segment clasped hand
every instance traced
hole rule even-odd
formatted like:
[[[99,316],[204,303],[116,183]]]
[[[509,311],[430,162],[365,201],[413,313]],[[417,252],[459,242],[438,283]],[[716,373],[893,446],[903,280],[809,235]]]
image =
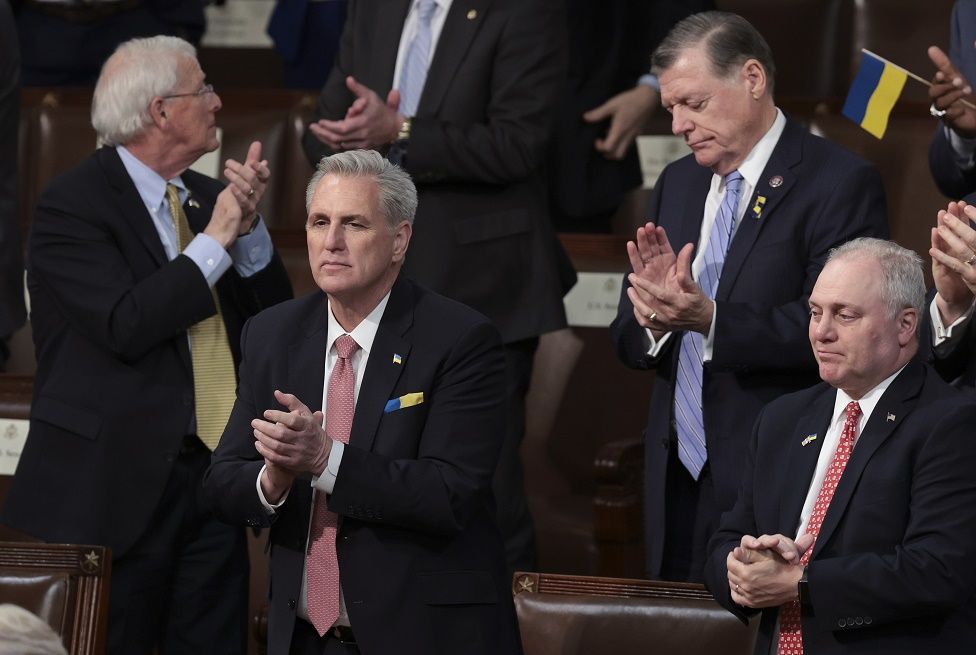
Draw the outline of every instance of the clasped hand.
[[[778,606],[797,598],[798,590],[797,585],[802,575],[803,568],[800,564],[803,553],[813,545],[815,538],[807,532],[794,541],[780,534],[756,536],[744,535],[737,546],[727,556],[728,581],[732,600],[740,606],[758,608]]]
[[[269,468],[295,476],[307,472],[320,476],[327,463],[332,441],[326,434],[322,426],[323,415],[321,411],[312,412],[294,395],[275,390],[275,398],[287,411],[269,409],[264,412],[263,417],[254,419],[251,423],[256,440],[255,447]]]

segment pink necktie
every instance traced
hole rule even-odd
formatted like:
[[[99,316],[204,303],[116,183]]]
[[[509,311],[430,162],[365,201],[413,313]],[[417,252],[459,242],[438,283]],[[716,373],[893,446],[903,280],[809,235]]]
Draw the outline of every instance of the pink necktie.
[[[339,614],[340,598],[339,574],[336,551],[337,514],[327,510],[325,494],[317,491],[313,510],[306,563],[307,575],[307,603],[309,620],[321,637],[334,624]],[[355,407],[355,373],[350,358],[360,348],[352,337],[346,334],[339,337],[335,342],[338,358],[333,368],[328,385],[325,429],[329,437],[348,444]]]
[[[825,476],[809,521],[807,532],[817,538],[828,508],[851,454],[857,432],[858,419],[862,415],[858,402],[850,402],[846,408],[847,415],[838,446]],[[799,601],[794,600],[780,607],[780,629],[778,655],[804,655],[801,628],[801,615]],[[815,545],[811,545],[801,557],[800,564],[805,566],[809,561]]]

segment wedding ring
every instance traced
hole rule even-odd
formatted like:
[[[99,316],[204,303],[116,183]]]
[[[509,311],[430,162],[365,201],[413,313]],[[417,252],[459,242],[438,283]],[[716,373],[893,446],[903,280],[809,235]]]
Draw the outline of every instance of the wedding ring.
[[[649,314],[648,313],[647,318],[649,322],[653,322],[656,320],[657,314],[656,312],[653,312]],[[976,255],[973,256],[976,257]]]
[[[976,262],[976,253],[974,253],[971,257],[963,263],[969,266],[973,266]]]
[[[935,104],[933,102],[930,106],[929,111],[930,115],[936,118],[940,118],[944,117],[947,113],[945,109],[940,109],[936,108]]]
[[[738,595],[740,592],[740,586],[739,584],[735,584],[735,591]]]
[[[253,187],[251,187],[247,193],[248,197],[250,197],[254,195],[255,191]]]

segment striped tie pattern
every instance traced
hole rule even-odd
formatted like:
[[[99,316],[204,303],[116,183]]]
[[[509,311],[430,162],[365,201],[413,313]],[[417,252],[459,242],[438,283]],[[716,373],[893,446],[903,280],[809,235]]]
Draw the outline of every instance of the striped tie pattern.
[[[856,439],[858,422],[862,412],[858,402],[850,402],[846,407],[846,418],[839,443],[826,473],[809,520],[806,532],[817,538],[830,503],[850,457]],[[794,600],[780,607],[780,631],[777,655],[803,655],[803,648],[801,624],[801,611],[799,601]],[[814,548],[812,544],[801,557],[800,566],[807,566]]]
[[[415,116],[421,95],[425,84],[430,56],[432,39],[431,30],[431,22],[436,6],[435,0],[418,0],[418,20],[417,31],[407,50],[405,61],[401,74],[399,89],[400,93],[400,100],[399,111],[402,115],[410,117]]]
[[[211,288],[217,313],[193,325],[188,329],[193,370],[197,435],[211,451],[216,448],[231,412],[236,396],[236,374],[225,326],[222,317],[218,298]],[[169,183],[166,188],[167,202],[177,235],[181,252],[185,249],[193,237],[180,201],[178,187]]]
[[[703,352],[703,335],[693,331],[685,331],[680,343],[674,405],[679,460],[697,481],[707,459],[702,409]],[[732,236],[742,179],[739,171],[733,171],[725,177],[725,194],[715,218],[705,251],[698,282],[703,292],[710,298],[714,299],[718,287],[722,269]]]
[[[338,515],[328,510],[324,494],[316,493],[310,531],[306,568],[307,603],[309,620],[321,637],[334,624],[339,614],[340,604],[340,584],[336,548],[336,535],[338,527]],[[350,358],[360,347],[350,335],[344,334],[334,341],[338,357],[330,375],[326,400],[326,429],[330,437],[348,444],[355,408],[355,372]]]

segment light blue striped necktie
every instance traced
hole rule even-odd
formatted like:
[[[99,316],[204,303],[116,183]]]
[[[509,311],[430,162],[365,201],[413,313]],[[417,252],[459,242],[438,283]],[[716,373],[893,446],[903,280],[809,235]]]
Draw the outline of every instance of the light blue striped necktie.
[[[417,31],[408,48],[399,83],[400,99],[399,112],[405,116],[411,117],[415,115],[424,86],[428,70],[432,42],[431,23],[434,12],[437,6],[435,0],[418,0],[418,14]]]
[[[679,459],[695,479],[699,478],[707,458],[702,409],[703,351],[703,334],[689,330],[681,337],[675,390],[674,407]],[[701,289],[709,298],[714,299],[734,228],[742,178],[738,171],[734,171],[725,176],[725,193],[714,220],[703,257],[703,264],[698,279]]]

